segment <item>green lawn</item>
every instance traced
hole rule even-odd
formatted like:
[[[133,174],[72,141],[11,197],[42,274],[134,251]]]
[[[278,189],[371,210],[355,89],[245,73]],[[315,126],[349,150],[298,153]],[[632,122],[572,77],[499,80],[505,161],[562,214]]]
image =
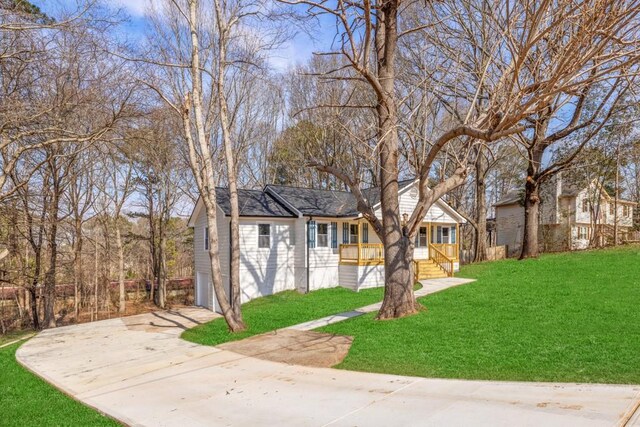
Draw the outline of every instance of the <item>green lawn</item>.
[[[325,327],[322,331],[355,337],[349,356],[337,367],[343,369],[444,378],[576,382],[628,383],[640,384],[640,248],[636,246],[606,250],[546,255],[537,260],[518,261],[510,260],[466,266],[458,276],[476,278],[476,282],[425,297],[420,300],[427,309],[415,316],[389,321],[373,321],[373,314]]]
[[[5,426],[116,426],[120,424],[71,398],[56,389],[18,364],[15,358],[15,353],[21,342],[0,348],[0,425]]]
[[[224,319],[220,318],[188,330],[182,334],[182,338],[189,341],[206,345],[215,345],[230,341],[238,340],[262,333],[350,310],[381,301],[384,292],[381,288],[364,290],[357,293],[343,288],[334,288],[315,291],[305,295],[294,291],[287,291],[256,299],[247,303],[242,306],[244,320],[248,327],[246,331],[235,334],[229,333]]]
[[[10,342],[20,339],[29,335],[35,334],[34,333],[34,331],[30,330],[26,330],[22,331],[12,331],[8,332],[5,334],[0,335],[0,345],[3,345]]]

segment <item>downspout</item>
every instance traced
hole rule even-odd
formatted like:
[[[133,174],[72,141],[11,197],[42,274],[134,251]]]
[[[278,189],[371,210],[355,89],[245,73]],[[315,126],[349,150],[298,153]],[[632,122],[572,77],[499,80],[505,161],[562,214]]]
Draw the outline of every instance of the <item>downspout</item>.
[[[306,223],[306,262],[307,266],[306,283],[306,287],[305,294],[308,294],[310,291],[310,253],[309,248],[310,238],[310,234],[309,236],[310,231],[309,227],[310,223],[314,218],[310,216]]]

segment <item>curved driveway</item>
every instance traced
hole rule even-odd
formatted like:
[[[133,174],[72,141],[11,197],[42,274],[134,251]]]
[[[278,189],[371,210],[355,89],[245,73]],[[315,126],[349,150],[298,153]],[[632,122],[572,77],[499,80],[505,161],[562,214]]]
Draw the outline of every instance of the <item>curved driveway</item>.
[[[81,401],[130,425],[149,426],[407,426],[443,425],[532,426],[602,426],[621,425],[630,419],[640,397],[640,386],[519,383],[430,379],[354,372],[321,368],[305,367],[261,360],[212,347],[204,347],[181,340],[179,336],[184,329],[212,318],[213,313],[199,309],[187,309],[176,312],[159,312],[44,331],[20,347],[16,356],[22,364]],[[629,424],[640,425],[637,415]]]

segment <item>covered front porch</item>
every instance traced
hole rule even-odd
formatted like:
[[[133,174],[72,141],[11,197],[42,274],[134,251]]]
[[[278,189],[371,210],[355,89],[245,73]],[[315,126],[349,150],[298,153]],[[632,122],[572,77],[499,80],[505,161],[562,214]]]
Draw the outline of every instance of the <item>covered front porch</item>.
[[[414,258],[414,270],[416,279],[425,279],[439,277],[452,277],[459,267],[459,245],[458,241],[459,231],[458,224],[434,223],[424,223],[420,227],[415,243]],[[367,266],[384,265],[384,248],[381,242],[363,242],[359,238],[358,241],[339,245],[339,251],[340,265]],[[373,236],[376,241],[378,236]]]

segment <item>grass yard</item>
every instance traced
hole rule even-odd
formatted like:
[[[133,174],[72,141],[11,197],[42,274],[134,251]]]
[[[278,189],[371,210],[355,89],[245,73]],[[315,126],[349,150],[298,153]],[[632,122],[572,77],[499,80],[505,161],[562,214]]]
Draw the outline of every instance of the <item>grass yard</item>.
[[[15,353],[21,342],[0,348],[0,424],[4,426],[119,426],[120,424],[71,398],[56,389],[21,366],[15,359]]]
[[[5,334],[0,335],[0,346],[27,336],[30,335],[34,334],[34,331],[30,330],[22,330],[20,331],[14,331],[8,332]]]
[[[383,296],[383,288],[363,290],[357,293],[344,288],[333,288],[314,291],[308,294],[301,294],[295,291],[286,291],[253,300],[242,306],[243,316],[247,326],[247,331],[235,334],[230,333],[224,320],[219,318],[207,323],[185,331],[182,335],[182,339],[205,345],[216,345],[226,342],[240,340],[248,337],[342,312],[347,311],[381,301]]]
[[[426,310],[414,316],[390,321],[373,321],[373,314],[324,327],[322,331],[355,337],[350,353],[338,368],[363,371],[445,378],[570,382],[626,383],[640,384],[640,246],[613,249],[549,255],[536,260],[519,261],[510,260],[466,266],[458,276],[476,278],[477,282],[444,291],[420,299]]]

